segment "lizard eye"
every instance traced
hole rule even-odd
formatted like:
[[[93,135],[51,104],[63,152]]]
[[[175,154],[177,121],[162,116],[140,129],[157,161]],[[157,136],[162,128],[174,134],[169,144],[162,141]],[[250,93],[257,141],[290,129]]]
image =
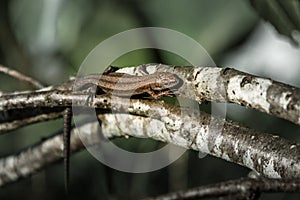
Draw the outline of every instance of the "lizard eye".
[[[157,89],[162,89],[163,88],[163,84],[160,83],[162,82],[157,82],[156,81],[155,86]]]
[[[168,88],[174,86],[174,83],[176,83],[176,80],[173,75],[171,77],[170,74],[160,74],[158,82],[157,87],[164,88]]]
[[[179,78],[174,74],[165,72],[166,73],[161,73],[156,76],[155,79],[156,77],[155,83],[151,85],[152,90],[159,90],[170,89],[178,85],[180,82]]]

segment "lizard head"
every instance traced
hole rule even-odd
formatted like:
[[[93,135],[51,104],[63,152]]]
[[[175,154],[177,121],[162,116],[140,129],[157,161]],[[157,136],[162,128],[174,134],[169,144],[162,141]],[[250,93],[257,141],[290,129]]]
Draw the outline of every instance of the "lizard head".
[[[152,89],[158,90],[169,89],[179,85],[181,81],[181,80],[177,75],[170,73],[166,72],[162,72],[162,73],[157,74],[155,88]]]

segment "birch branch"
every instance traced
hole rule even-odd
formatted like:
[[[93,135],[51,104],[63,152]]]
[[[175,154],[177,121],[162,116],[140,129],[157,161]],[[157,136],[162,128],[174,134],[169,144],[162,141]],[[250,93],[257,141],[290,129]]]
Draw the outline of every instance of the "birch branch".
[[[15,155],[11,155],[7,157],[0,159],[0,187],[18,180],[29,176],[41,170],[48,165],[57,161],[62,160],[63,156],[63,144],[62,131],[48,138],[43,140],[36,144],[22,151]],[[71,145],[71,152],[77,151],[83,148],[83,145],[80,139],[78,134],[75,133],[75,129],[72,130]],[[90,124],[85,124],[77,128],[81,129],[89,128]]]
[[[102,121],[103,134],[108,137],[122,136],[120,130],[128,135],[138,137],[143,133],[142,137],[149,137],[186,148],[204,152],[247,167],[267,177],[276,178],[300,178],[300,151],[298,145],[273,135],[260,133],[232,122],[217,118],[213,118],[205,113],[195,113],[190,110],[182,113],[184,110],[161,103],[154,106],[153,101],[131,99],[128,105],[122,100],[116,100],[112,105],[110,96],[102,95],[88,102],[89,95],[72,94],[72,81],[57,87],[49,87],[38,91],[9,94],[1,94],[0,99],[0,112],[19,109],[45,107],[53,108],[71,106],[89,106],[104,109],[109,109],[139,115],[147,116],[150,118],[118,114],[111,115],[107,114],[98,116]],[[299,89],[266,79],[254,77],[249,78],[246,74],[231,69],[190,67],[173,67],[161,65],[146,65],[147,71],[152,73],[156,70],[174,72],[185,78],[184,86],[179,89],[180,96],[196,99],[199,103],[205,100],[221,102],[234,101],[266,112],[265,107],[261,107],[261,102],[272,100],[279,110],[284,108],[283,104],[277,101],[279,94],[268,91],[274,87],[279,87],[279,92],[284,88],[293,92],[289,97],[289,105],[292,101],[294,109],[281,112],[288,114],[287,119],[296,123],[299,118]],[[1,172],[0,176],[1,180],[9,179],[4,184],[29,175],[45,166],[45,165],[61,158],[61,153],[49,156],[49,161],[44,156],[50,153],[42,143],[17,155],[0,159]],[[123,69],[127,73],[139,73],[140,67]],[[54,150],[62,147],[61,139],[56,139],[56,144],[53,146]],[[215,127],[210,126],[212,120],[216,126],[221,125],[221,131],[214,131]],[[152,130],[138,132],[136,127],[148,127]],[[24,153],[31,158],[30,164],[24,160]],[[74,150],[79,150],[83,146],[75,145]],[[265,91],[264,95],[257,95],[257,91]],[[230,90],[234,95],[228,98],[227,94]],[[55,140],[50,139],[43,142],[50,142],[47,147]],[[241,99],[237,97],[242,94],[248,95]],[[279,111],[276,116],[286,117]],[[30,165],[35,162],[40,163],[34,165],[32,171]],[[234,84],[233,80],[241,80],[242,81]],[[272,83],[272,87],[264,82]],[[157,128],[153,134],[153,127]],[[11,172],[16,174],[9,174],[5,172]],[[225,85],[225,91],[221,86]],[[99,131],[95,130],[95,134]]]
[[[150,64],[146,65],[138,66],[135,68],[124,68],[119,71],[134,74],[139,74],[139,71],[144,68],[151,73],[162,71],[165,71],[178,74],[184,81],[184,87],[179,88],[178,93],[182,96],[187,98],[194,99],[200,103],[204,101],[234,103],[251,108],[255,109],[262,112],[270,114],[274,116],[288,120],[296,124],[300,125],[300,89],[289,85],[272,80],[268,78],[264,78],[245,73],[231,68],[205,67],[191,67],[171,66],[160,64]]]
[[[99,132],[102,132],[106,138],[119,137],[126,135],[137,137],[150,138],[179,146],[188,149],[192,149],[218,157],[247,167],[259,173],[264,176],[272,178],[300,178],[300,146],[277,136],[258,132],[248,128],[240,126],[234,122],[212,117],[205,113],[196,113],[191,110],[180,110],[180,108],[157,102],[154,105],[152,101],[132,99],[127,105],[121,97],[119,102],[117,99],[114,103],[114,111],[126,111],[132,114],[138,114],[143,116],[136,116],[128,114],[102,114],[98,116],[102,122],[102,130],[99,130],[98,122],[90,123],[76,128],[86,130],[88,140],[87,144],[95,144],[99,139]],[[62,137],[57,135],[15,155],[0,159],[0,177],[2,185],[30,175],[62,157]],[[72,151],[77,151],[83,147],[80,139],[73,129],[71,147]],[[216,131],[216,125],[221,125],[220,131]]]
[[[289,85],[271,80],[271,79],[259,77],[229,68],[205,67],[187,67],[171,66],[159,64],[149,64],[135,67],[123,68],[117,71],[135,75],[143,75],[142,71],[146,70],[150,73],[161,72],[167,72],[176,73],[183,81],[183,86],[179,88],[178,92],[179,96],[195,100],[201,103],[205,101],[234,103],[261,111],[280,118],[288,120],[296,124],[300,125],[300,89]],[[7,97],[11,98],[18,99],[18,93],[15,93],[16,96],[6,95],[0,95],[0,111],[7,109],[9,103]],[[39,91],[49,91],[53,90],[64,91],[72,91],[72,81],[69,82],[58,87],[51,87],[45,88]],[[20,107],[27,106],[22,103],[26,100],[24,96],[23,101],[19,100]],[[31,92],[26,92],[30,94]]]

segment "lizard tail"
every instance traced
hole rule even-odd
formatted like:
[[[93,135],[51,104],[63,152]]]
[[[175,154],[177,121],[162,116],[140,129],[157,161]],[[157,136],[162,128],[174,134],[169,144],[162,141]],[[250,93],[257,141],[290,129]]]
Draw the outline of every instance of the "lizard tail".
[[[63,145],[64,167],[64,176],[65,192],[67,196],[69,189],[69,166],[70,148],[70,140],[71,126],[72,112],[72,108],[66,108],[64,115],[64,124],[63,141]]]

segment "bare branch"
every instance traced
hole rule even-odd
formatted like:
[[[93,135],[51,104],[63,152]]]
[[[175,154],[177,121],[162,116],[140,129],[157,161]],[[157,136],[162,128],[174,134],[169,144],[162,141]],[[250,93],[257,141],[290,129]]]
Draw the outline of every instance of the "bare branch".
[[[44,87],[39,81],[35,80],[31,77],[25,75],[17,71],[9,69],[10,68],[5,67],[2,65],[0,65],[0,72],[2,72],[15,78],[28,83],[34,87],[34,88],[39,89]]]
[[[13,130],[23,127],[27,125],[33,124],[39,122],[46,121],[59,118],[63,116],[63,111],[59,112],[53,112],[44,114],[40,114],[30,117],[20,119],[12,120],[14,121],[2,122],[0,124],[0,134],[2,133],[6,133]]]
[[[136,137],[149,137],[189,149],[200,151],[247,167],[267,177],[274,178],[300,178],[300,146],[277,136],[258,132],[240,125],[234,122],[214,117],[202,112],[198,113],[190,109],[182,109],[158,101],[133,99],[126,101],[121,98],[102,95],[91,99],[89,94],[72,94],[72,81],[57,87],[50,87],[37,91],[0,95],[0,112],[14,111],[19,109],[47,107],[51,108],[75,106],[99,108],[103,110],[113,110],[119,113],[129,113],[141,116],[134,116],[126,114],[106,114],[98,115],[102,122],[103,135],[108,138],[129,135]],[[299,122],[299,89],[266,79],[256,77],[231,69],[196,67],[173,67],[161,65],[147,65],[148,72],[162,71],[176,72],[184,81],[184,85],[178,91],[181,96],[195,99],[199,102],[206,100],[221,102],[233,102],[244,105],[285,118],[295,123]],[[44,141],[39,144],[16,155],[0,159],[0,186],[30,175],[38,170],[55,161],[61,159],[62,153],[62,136],[55,136]],[[71,148],[74,152],[84,147],[81,142],[73,131]],[[90,138],[97,138],[99,132],[98,123],[89,123],[90,127],[95,127],[90,132]],[[42,117],[33,120],[23,121],[20,125],[46,119]],[[285,91],[289,94],[285,100],[278,91]],[[121,70],[132,70],[126,73],[135,73],[140,67]],[[3,124],[13,123],[4,119]],[[5,131],[10,129],[4,126],[0,126]],[[274,107],[281,112],[273,112]],[[13,119],[20,122],[24,119]],[[94,145],[95,140],[90,143]]]
[[[264,133],[261,133],[249,128],[243,127],[234,122],[212,117],[206,113],[194,114],[191,110],[183,113],[175,109],[167,110],[163,108],[156,108],[162,117],[158,120],[152,120],[149,118],[132,116],[123,114],[103,115],[99,116],[102,122],[102,128],[104,133],[109,133],[109,136],[114,135],[123,136],[119,133],[121,129],[123,135],[129,135],[137,137],[148,137],[168,143],[174,144],[187,149],[191,149],[212,155],[228,161],[236,163],[251,169],[266,177],[275,178],[300,178],[300,145],[291,142],[280,137]],[[155,110],[153,105],[151,111]],[[219,125],[221,127],[215,128]],[[144,106],[136,104],[138,106]]]
[[[88,144],[95,144],[99,139],[99,132],[103,134],[106,138],[119,137],[126,135],[137,137],[147,137],[173,144],[189,149],[193,149],[199,151],[245,166],[267,177],[276,178],[300,178],[300,146],[279,137],[262,133],[240,126],[236,123],[230,121],[224,122],[224,119],[213,118],[209,115],[205,113],[194,113],[190,110],[183,111],[176,107],[160,103],[154,104],[150,101],[132,99],[130,105],[126,107],[130,113],[142,114],[154,117],[155,118],[137,116],[126,114],[104,114],[98,115],[102,122],[102,131],[99,130],[98,122],[89,123],[82,126],[78,127],[79,131],[72,131],[72,137],[71,148],[73,152],[80,150],[83,146],[77,132],[83,131],[86,133],[85,138],[89,141]],[[58,135],[41,142],[41,143],[21,152],[17,155],[7,157],[0,160],[0,181],[1,185],[17,180],[20,178],[28,176],[44,167],[50,163],[61,159],[63,144],[62,137]],[[213,120],[214,124],[224,124],[220,132],[216,131],[214,126],[210,125]],[[124,102],[114,108],[119,107],[125,110]],[[120,98],[120,101],[125,101]]]
[[[63,139],[61,133],[53,135],[52,137],[43,140],[37,144],[27,149],[22,151],[18,154],[9,156],[0,160],[0,187],[23,178],[27,177],[49,165],[49,164],[62,159],[63,155]],[[79,137],[75,132],[75,129],[72,130],[71,147],[71,151],[74,152],[79,150],[83,148],[83,145]],[[80,127],[77,127],[83,129],[88,128],[94,124],[92,123],[88,124],[84,124]],[[91,133],[91,141],[93,135]]]
[[[176,200],[180,199],[181,200],[194,199],[207,198],[227,196],[234,195],[238,195],[240,199],[253,199],[252,197],[261,193],[280,192],[300,192],[300,179],[274,179],[260,178],[256,179],[248,178],[240,178],[242,179],[228,181],[199,187],[183,191],[176,192],[156,197],[157,198],[147,198],[143,200]]]
[[[150,64],[141,66],[120,69],[118,72],[125,72],[129,74],[141,74],[141,71],[145,68],[150,73],[166,71],[178,74],[185,84],[178,89],[178,94],[183,97],[196,100],[200,103],[204,101],[236,103],[237,104],[255,109],[287,120],[300,125],[300,89],[281,83],[241,72],[234,69],[227,68],[205,67],[178,67],[158,64],[157,65]],[[32,104],[27,105],[23,103],[27,96],[23,96],[20,94],[16,93],[11,95],[2,95],[0,99],[0,110],[13,109],[9,104],[22,104],[26,106],[31,106]],[[64,84],[59,87],[50,87],[39,91],[61,91],[72,90],[72,80],[68,84]],[[16,99],[8,102],[9,98]],[[29,91],[28,95],[32,95]]]
[[[138,66],[135,68],[124,68],[118,71],[133,74],[139,74],[141,70],[145,68],[151,73],[162,71],[165,71],[178,74],[184,81],[184,86],[178,89],[178,93],[182,96],[187,98],[194,99],[200,103],[204,101],[236,103],[237,104],[255,109],[292,122],[300,125],[300,89],[286,84],[277,82],[270,79],[256,76],[249,74],[230,68],[204,67],[191,67],[171,66],[160,64],[147,64],[149,65]]]

